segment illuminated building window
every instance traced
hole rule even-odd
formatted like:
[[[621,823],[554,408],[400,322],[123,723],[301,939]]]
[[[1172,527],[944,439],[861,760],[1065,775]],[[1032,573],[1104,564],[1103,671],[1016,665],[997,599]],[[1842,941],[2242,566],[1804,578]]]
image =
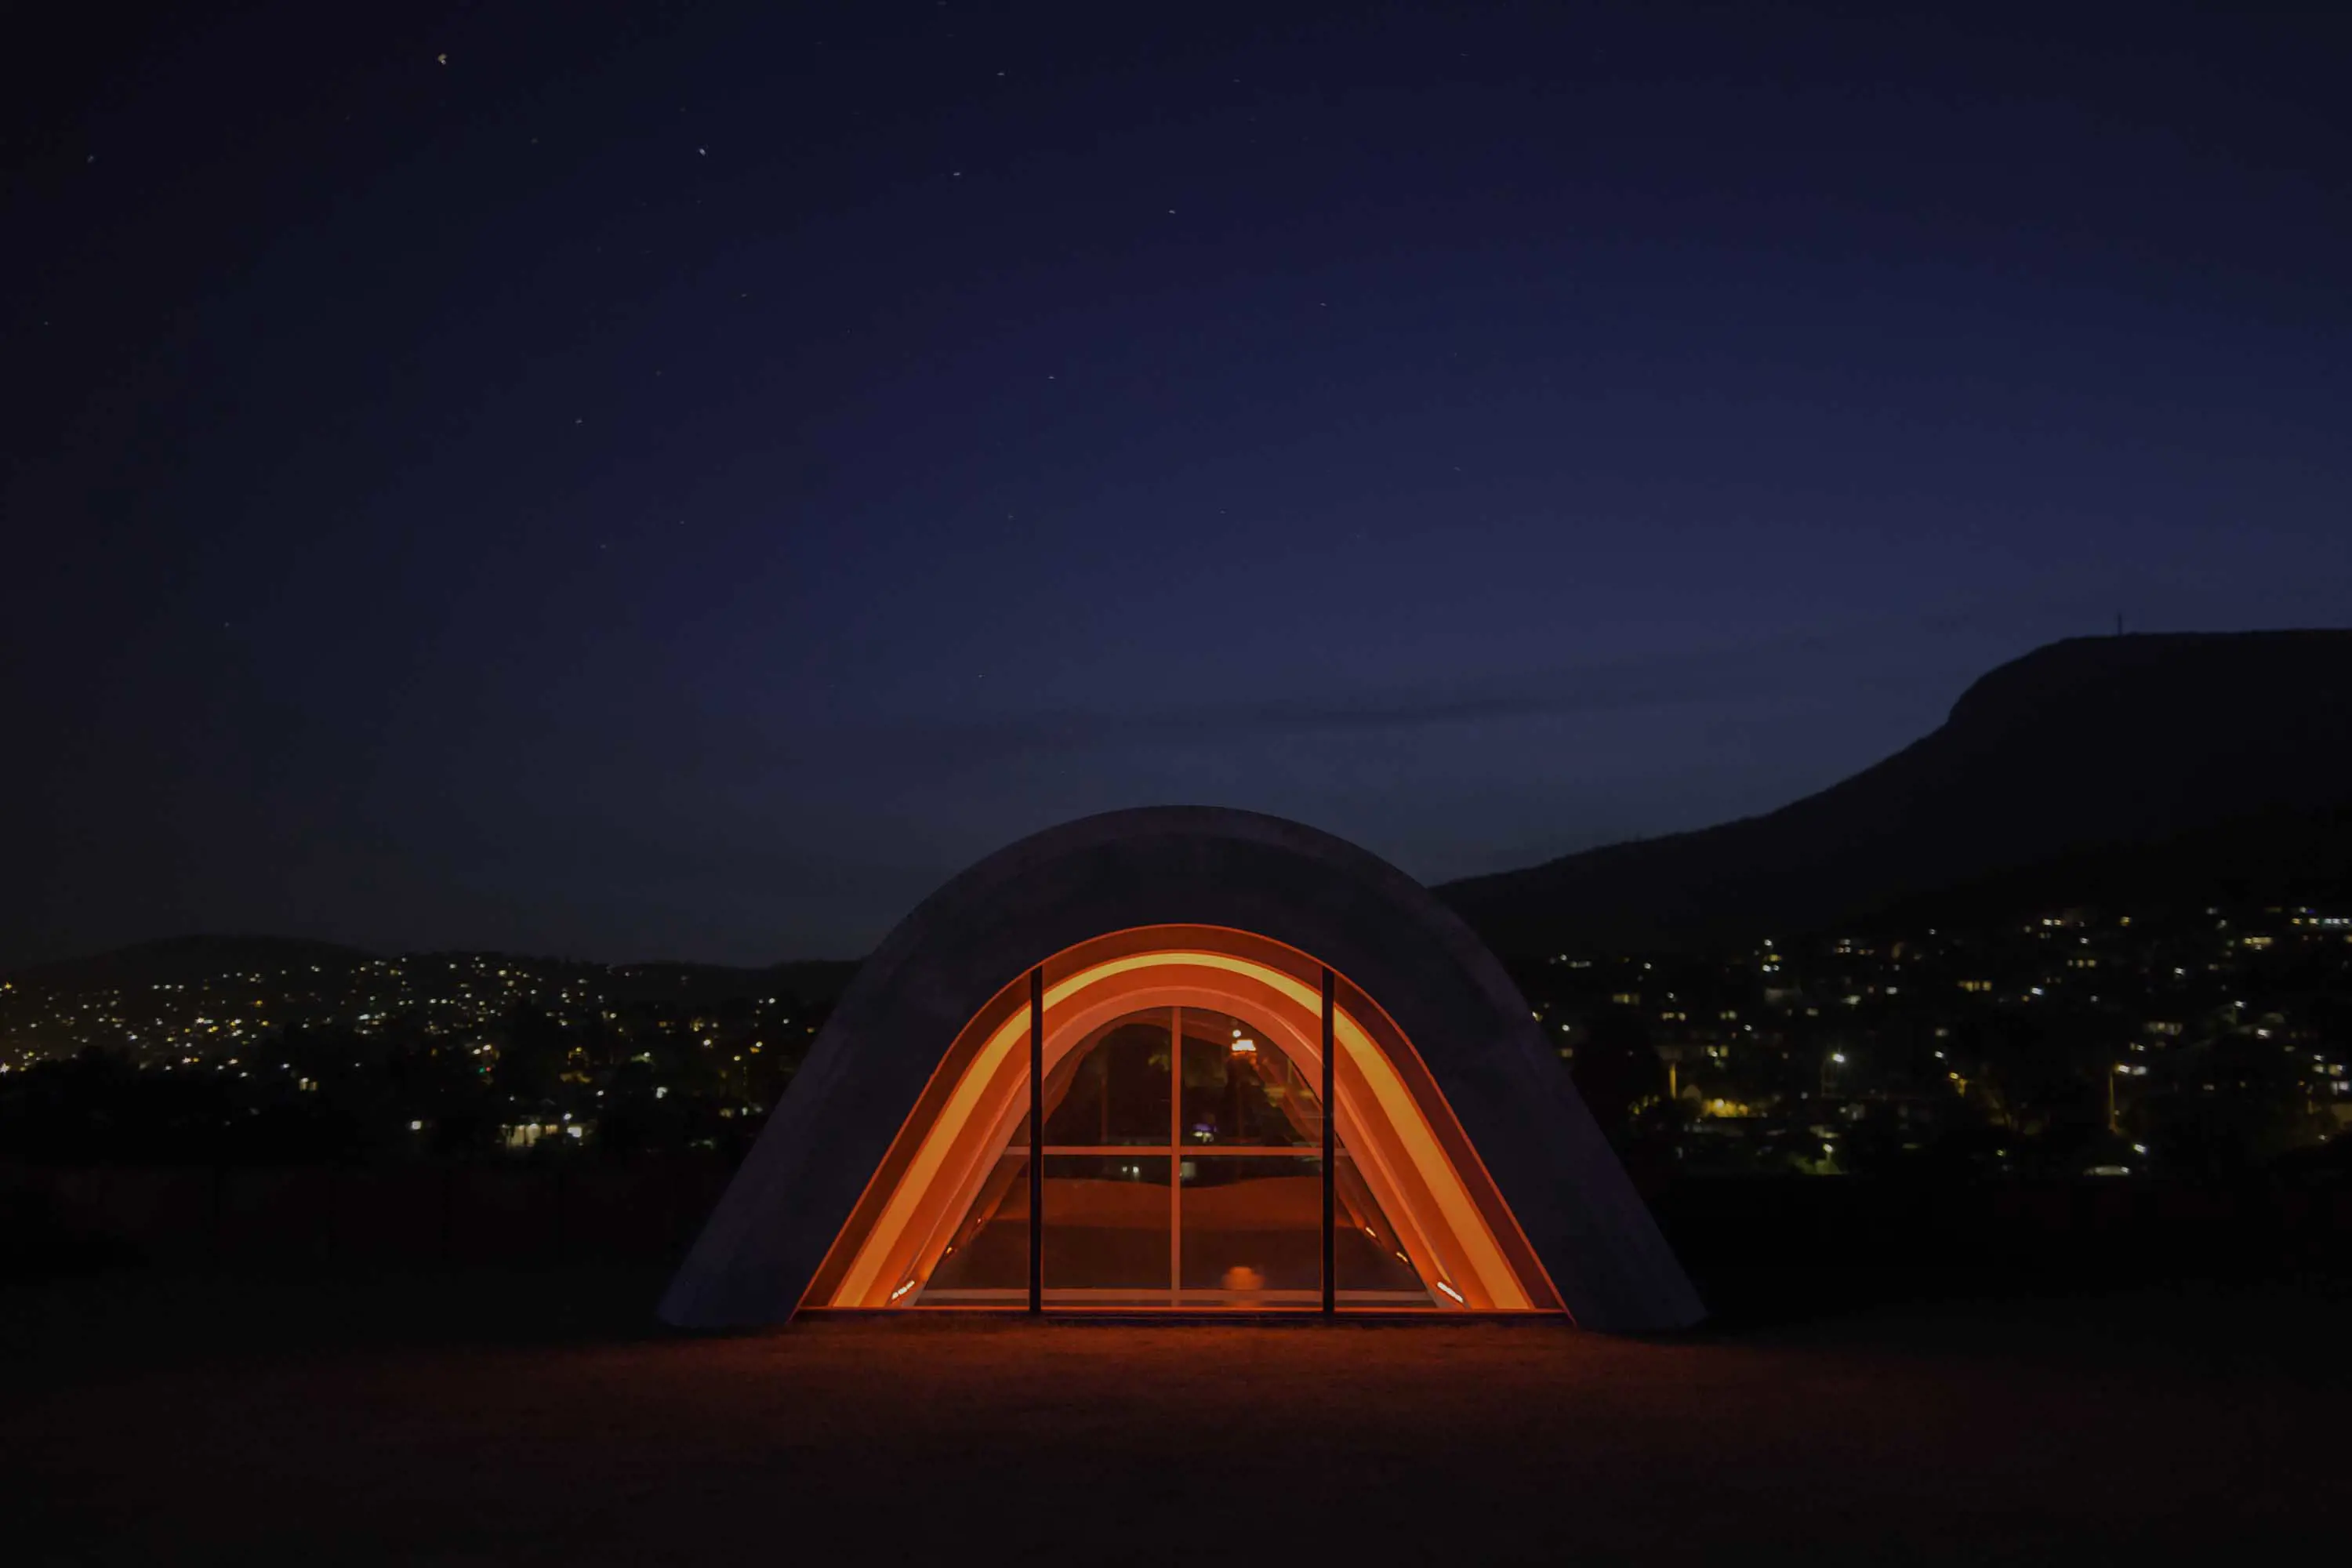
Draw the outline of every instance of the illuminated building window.
[[[1026,979],[1006,988],[962,1033],[816,1278],[812,1300],[835,1308],[1024,1306],[1035,1237],[1042,1303],[1053,1310],[1321,1310],[1328,1256],[1332,1305],[1348,1310],[1558,1310],[1549,1282],[1408,1044],[1369,1000],[1334,976],[1330,1024],[1339,1110],[1327,1183],[1321,966],[1273,942],[1194,927],[1099,938],[1045,965],[1038,1039],[1033,1043]],[[1029,1063],[1043,1059],[1044,1138],[1031,1140]]]

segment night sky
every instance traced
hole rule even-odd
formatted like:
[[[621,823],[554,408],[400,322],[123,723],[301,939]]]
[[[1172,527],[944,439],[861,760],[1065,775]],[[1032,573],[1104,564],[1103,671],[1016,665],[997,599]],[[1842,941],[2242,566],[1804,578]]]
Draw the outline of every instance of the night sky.
[[[1983,668],[2062,635],[2342,624],[2352,616],[2352,54],[2339,16],[1969,6],[1944,22],[1750,6],[860,4],[834,6],[320,5],[74,11],[76,35],[8,44],[0,285],[0,965],[190,931],[262,931],[361,942],[746,962],[860,952],[946,874],[1015,837],[1093,810],[1180,800],[1263,808],[1339,832],[1432,881],[1772,807],[1916,739]]]

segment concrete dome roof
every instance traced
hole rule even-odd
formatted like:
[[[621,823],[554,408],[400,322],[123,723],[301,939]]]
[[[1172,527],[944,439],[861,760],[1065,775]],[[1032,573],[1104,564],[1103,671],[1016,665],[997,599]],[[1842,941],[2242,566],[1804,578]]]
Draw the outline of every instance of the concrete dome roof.
[[[1157,925],[1219,926],[1271,938],[1328,964],[1377,1002],[1412,1043],[1573,1320],[1592,1330],[1645,1332],[1689,1326],[1704,1316],[1701,1303],[1506,972],[1470,929],[1412,879],[1360,847],[1293,821],[1232,809],[1172,805],[1119,811],[1072,821],[1009,845],[954,878],[908,915],[861,967],[666,1294],[660,1314],[679,1327],[725,1327],[782,1322],[791,1316],[957,1033],[1011,981],[1067,949],[1111,931]]]

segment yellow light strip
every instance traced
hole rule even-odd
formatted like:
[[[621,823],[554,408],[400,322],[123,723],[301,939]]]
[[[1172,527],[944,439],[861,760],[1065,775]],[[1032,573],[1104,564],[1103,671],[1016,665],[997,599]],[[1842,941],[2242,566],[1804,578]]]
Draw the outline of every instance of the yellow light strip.
[[[1336,1030],[1437,1204],[1447,1230],[1466,1253],[1477,1280],[1496,1310],[1524,1310],[1533,1305],[1455,1169],[1444,1152],[1421,1108],[1378,1046],[1345,1009],[1336,1009]]]
[[[882,1215],[877,1217],[833,1299],[832,1305],[861,1306],[875,1285],[876,1278],[936,1177],[962,1129],[969,1122],[1013,1041],[1025,1033],[1029,1019],[1024,1007],[991,1036],[963,1075],[918,1150],[917,1156],[898,1182]]]

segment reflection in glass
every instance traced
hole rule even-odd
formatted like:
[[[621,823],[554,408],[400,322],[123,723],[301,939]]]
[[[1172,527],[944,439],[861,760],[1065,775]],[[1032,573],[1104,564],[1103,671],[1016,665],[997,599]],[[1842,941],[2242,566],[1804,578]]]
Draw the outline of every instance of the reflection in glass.
[[[1245,1308],[1312,1307],[1320,1303],[1322,1193],[1320,1156],[1191,1156],[1181,1159],[1181,1304]]]
[[[1266,1032],[1242,1019],[1223,1014],[1188,1008],[1183,1011],[1181,1138],[1185,1146],[1215,1145],[1319,1148],[1322,1135],[1318,1098],[1307,1076]]]
[[[1171,1288],[1171,1211],[1169,1157],[1158,1152],[1112,1155],[1049,1155],[1045,1158],[1043,1188],[1043,1281],[1046,1303],[1114,1305],[1126,1301],[1165,1306]]]
[[[1087,1037],[1048,1072],[1045,1093],[1046,1142],[1049,1146],[1169,1145],[1171,1096],[1170,1014],[1161,1009],[1113,1022]],[[1016,1146],[1028,1142],[1025,1115],[1012,1140]]]
[[[1027,1155],[1012,1152],[998,1160],[919,1294],[924,1304],[1017,1304],[1027,1300],[1028,1267],[1028,1222]]]

